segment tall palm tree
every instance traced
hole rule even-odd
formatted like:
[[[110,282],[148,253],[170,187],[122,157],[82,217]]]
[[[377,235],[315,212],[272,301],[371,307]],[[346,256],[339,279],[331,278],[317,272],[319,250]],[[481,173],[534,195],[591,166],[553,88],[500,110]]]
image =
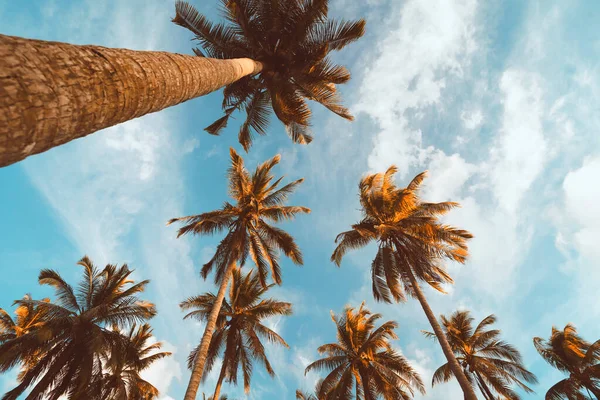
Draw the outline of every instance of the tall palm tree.
[[[473,385],[477,385],[486,400],[496,400],[495,392],[504,399],[515,400],[521,399],[518,394],[510,387],[514,383],[527,393],[534,393],[523,381],[530,383],[538,383],[535,375],[526,369],[523,364],[521,354],[516,348],[500,339],[500,330],[487,328],[496,322],[496,317],[492,315],[487,316],[473,329],[473,319],[468,311],[457,311],[448,318],[441,316],[445,334],[463,371]],[[437,369],[433,375],[432,386],[438,383],[447,382],[454,376],[448,362]],[[436,339],[435,334],[430,332],[424,332],[427,336]]]
[[[559,330],[553,327],[551,336],[548,341],[538,337],[533,338],[536,350],[553,367],[569,375],[569,377],[560,381],[550,388],[546,394],[546,400],[560,400],[564,399],[583,400],[587,399],[583,392],[588,394],[592,398],[591,393],[600,400],[600,340],[591,344],[578,335],[576,328],[571,324],[567,324],[563,330]]]
[[[365,308],[364,303],[357,309],[347,306],[342,316],[336,317],[332,312],[332,317],[337,329],[337,343],[326,344],[318,348],[318,352],[326,356],[308,365],[305,372],[325,369],[330,371],[321,384],[317,395],[319,399],[350,400],[355,386],[356,399],[375,400],[380,396],[387,400],[411,399],[415,389],[424,394],[425,389],[420,377],[403,356],[392,349],[389,340],[398,338],[394,331],[397,326],[396,322],[388,321],[376,328],[376,322],[381,318],[381,314],[373,314]]]
[[[207,325],[195,359],[189,384],[185,396],[185,400],[194,400],[200,383],[211,340],[233,268],[236,263],[243,267],[249,255],[256,265],[259,279],[263,287],[267,287],[266,280],[269,273],[276,284],[281,284],[281,272],[278,260],[278,251],[282,252],[296,264],[302,265],[302,255],[292,236],[283,230],[273,226],[269,223],[293,219],[298,213],[310,213],[310,208],[284,205],[288,197],[304,179],[300,179],[279,188],[282,178],[275,180],[271,170],[281,159],[278,155],[258,166],[252,175],[246,170],[243,160],[234,150],[230,148],[231,166],[228,172],[229,194],[236,204],[225,202],[221,209],[197,215],[172,219],[168,223],[181,222],[185,224],[179,229],[178,237],[189,233],[198,234],[212,234],[223,231],[228,232],[218,245],[212,259],[202,267],[201,274],[204,279],[214,268],[215,272],[215,283],[220,285],[213,307],[207,318]]]
[[[238,372],[242,366],[245,393],[249,393],[251,381],[253,359],[260,361],[271,376],[276,376],[265,354],[265,349],[261,341],[261,337],[273,343],[290,348],[282,337],[263,324],[265,319],[271,317],[292,315],[292,307],[290,303],[278,301],[273,299],[261,299],[271,286],[263,287],[256,273],[252,271],[244,275],[236,267],[232,272],[232,280],[229,292],[229,301],[224,300],[217,321],[217,328],[211,341],[203,374],[204,379],[213,367],[216,359],[223,348],[223,361],[213,397],[218,399],[224,378],[236,385]],[[215,304],[216,296],[210,292],[187,299],[181,303],[181,308],[185,310],[193,310],[183,318],[194,318],[205,322]],[[190,353],[188,360],[188,368],[192,368],[198,351],[198,347]]]
[[[20,305],[15,311],[16,321],[4,309],[0,308],[0,344],[20,337],[40,327],[44,324],[45,318],[47,314],[46,309],[38,307],[34,304],[29,303]],[[21,379],[27,369],[34,365],[41,354],[35,353],[23,361],[21,370],[17,379]],[[28,301],[32,300],[30,293],[23,296],[23,300]],[[47,303],[50,301],[47,297],[41,300]]]
[[[16,365],[27,361],[35,354],[41,355],[20,379],[18,386],[4,395],[3,400],[14,400],[32,385],[26,400],[41,399],[55,400],[67,394],[72,398],[93,398],[95,394],[89,391],[96,386],[96,379],[102,375],[103,368],[101,356],[122,343],[123,336],[111,328],[125,326],[152,318],[156,313],[154,305],[137,297],[145,288],[149,281],[135,283],[129,278],[133,271],[126,266],[107,265],[102,271],[97,268],[85,257],[77,263],[83,267],[83,276],[75,291],[55,270],[43,269],[39,276],[39,284],[55,287],[56,302],[48,302],[26,299],[15,302],[21,307],[35,307],[45,314],[43,325],[21,336],[0,344],[0,372],[4,372]]]
[[[152,330],[149,324],[144,324],[138,327],[134,323],[122,342],[102,356],[104,363],[104,373],[99,386],[99,399],[129,399],[150,400],[158,398],[159,392],[153,385],[142,378],[140,373],[151,366],[155,362],[172,354],[168,352],[159,352],[162,347],[162,342],[149,343],[152,339]]]
[[[327,57],[329,52],[341,49],[364,34],[365,21],[337,22],[328,19],[328,0],[221,0],[227,24],[212,24],[189,4],[177,1],[174,22],[190,30],[201,43],[202,50],[194,49],[197,57],[163,52],[114,49],[97,46],[80,46],[0,35],[0,122],[0,168],[94,132],[180,103],[226,86],[224,105],[226,115],[206,130],[216,135],[234,111],[244,109],[248,115],[240,131],[240,141],[247,150],[252,142],[251,128],[261,134],[265,134],[269,105],[286,126],[289,134],[297,143],[308,143],[310,138],[306,131],[310,112],[303,98],[314,100],[349,120],[351,115],[340,104],[335,85],[349,81],[350,75],[346,68],[333,64]]]
[[[468,254],[467,242],[472,236],[469,232],[439,223],[438,217],[445,214],[459,204],[453,202],[433,203],[422,202],[418,195],[418,190],[427,172],[417,175],[406,188],[397,188],[393,180],[397,168],[392,166],[384,173],[371,174],[362,179],[359,185],[360,200],[363,216],[361,221],[353,225],[351,230],[339,234],[336,239],[337,247],[330,259],[339,266],[343,257],[349,250],[363,247],[372,241],[378,242],[378,250],[372,265],[372,287],[375,300],[391,303],[392,299],[398,302],[405,301],[407,294],[418,299],[438,339],[451,368],[468,400],[476,399],[474,391],[455,358],[448,342],[419,285],[419,281],[423,282],[443,293],[443,284],[452,283],[452,279],[445,270],[442,261],[448,259],[464,263]]]

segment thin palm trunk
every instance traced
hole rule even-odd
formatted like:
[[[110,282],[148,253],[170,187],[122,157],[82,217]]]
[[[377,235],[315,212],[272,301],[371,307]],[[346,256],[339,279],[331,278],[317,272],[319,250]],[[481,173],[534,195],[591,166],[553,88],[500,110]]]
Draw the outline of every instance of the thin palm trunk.
[[[478,400],[472,387],[470,384],[457,361],[445,336],[422,291],[411,269],[408,267],[408,273],[413,289],[434,331],[446,358],[448,362],[449,366],[460,385],[465,396],[465,400]]]
[[[494,396],[486,383],[478,371],[475,371],[477,376],[478,382],[479,385],[482,392],[487,400],[494,400]]]
[[[136,51],[87,45],[83,46],[0,35],[0,167],[6,166],[94,132],[183,102],[212,92],[245,76],[255,74],[262,70],[263,64],[247,58],[226,60],[221,60],[156,51]]]
[[[229,263],[229,265],[223,277],[219,291],[215,300],[215,302],[207,320],[207,325],[200,344],[199,350],[195,358],[193,367],[189,383],[183,400],[195,400],[202,377],[207,354],[212,337],[215,330],[218,317],[226,292],[231,277],[235,262]]]
[[[223,380],[224,380],[226,369],[226,363],[224,359],[223,361],[220,373],[215,389],[213,396],[213,400],[218,400],[219,398],[221,388]]]

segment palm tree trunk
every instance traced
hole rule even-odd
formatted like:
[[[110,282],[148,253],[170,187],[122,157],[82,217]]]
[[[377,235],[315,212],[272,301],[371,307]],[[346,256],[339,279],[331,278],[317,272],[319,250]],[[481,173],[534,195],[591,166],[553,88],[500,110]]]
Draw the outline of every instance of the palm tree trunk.
[[[215,389],[212,400],[219,400],[219,397],[223,379],[224,379],[226,370],[226,363],[224,359],[223,361],[220,373]]]
[[[477,400],[475,393],[457,361],[445,336],[422,291],[411,269],[408,267],[408,274],[412,285],[418,299],[434,331],[450,367],[454,375],[457,379],[467,400]]]
[[[236,262],[229,263],[229,265],[223,277],[215,302],[207,320],[207,325],[201,341],[198,353],[195,359],[189,383],[183,400],[195,400],[204,369],[205,362],[212,336],[215,330],[218,317],[222,304],[235,263]]]
[[[487,400],[493,400],[495,399],[489,388],[478,371],[475,371],[475,372],[477,376],[478,382],[481,390]]]
[[[255,74],[262,70],[263,64],[247,58],[226,60],[221,60],[163,52],[116,49],[89,45],[83,46],[0,35],[0,167],[10,165],[31,155],[39,153],[100,130],[180,103],[212,92],[245,76]]]

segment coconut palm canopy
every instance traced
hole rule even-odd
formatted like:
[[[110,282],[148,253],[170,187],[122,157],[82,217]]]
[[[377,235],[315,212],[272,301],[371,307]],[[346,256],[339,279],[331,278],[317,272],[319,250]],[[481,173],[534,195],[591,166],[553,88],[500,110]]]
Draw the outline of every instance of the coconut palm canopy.
[[[445,333],[452,348],[461,366],[472,384],[480,390],[483,397],[488,400],[494,400],[499,394],[502,398],[511,399],[520,399],[519,395],[514,389],[514,385],[526,393],[535,393],[526,383],[537,383],[537,377],[525,368],[520,352],[513,346],[500,339],[501,330],[489,328],[497,321],[495,315],[489,315],[473,327],[474,320],[469,311],[456,311],[448,317],[442,316],[441,318]],[[447,363],[435,370],[432,380],[432,385],[447,382],[454,377]],[[425,332],[426,336],[435,339],[435,333]]]
[[[263,287],[256,273],[251,270],[244,275],[240,269],[234,269],[228,299],[224,299],[217,322],[217,327],[210,344],[205,367],[204,380],[213,368],[218,356],[224,360],[220,367],[222,378],[235,385],[240,371],[242,372],[244,389],[246,393],[250,393],[251,379],[255,361],[261,363],[268,374],[274,377],[275,373],[266,355],[263,342],[268,342],[289,348],[284,339],[265,324],[268,318],[292,315],[292,307],[290,303],[279,301],[268,297],[268,291],[273,285]],[[215,302],[215,295],[211,293],[206,293],[201,295],[192,297],[182,302],[180,307],[184,310],[190,310],[184,318],[193,318],[205,322]],[[190,354],[188,360],[188,367],[191,369],[198,350],[197,346]]]
[[[352,116],[342,104],[335,85],[346,83],[350,78],[350,73],[345,67],[337,65],[328,58],[329,52],[340,50],[363,35],[366,22],[362,19],[354,21],[336,21],[328,18],[329,0],[298,0],[282,1],[260,0],[221,0],[225,23],[212,23],[189,3],[181,1],[176,2],[176,15],[172,21],[190,30],[200,43],[200,48],[194,48],[195,55],[221,59],[250,58],[263,64],[261,73],[246,77],[225,87],[223,105],[225,115],[205,129],[215,136],[224,128],[235,111],[243,111],[247,116],[241,126],[238,139],[247,152],[250,148],[255,134],[266,135],[269,121],[269,115],[272,110],[285,127],[293,142],[307,144],[313,140],[309,129],[311,112],[305,100],[316,101],[342,117],[351,120]]]
[[[568,377],[551,386],[546,395],[546,400],[552,400],[573,399],[577,400],[590,398],[591,392],[596,398],[600,398],[600,340],[590,343],[583,339],[572,324],[567,324],[563,330],[553,327],[551,337],[547,340],[538,337],[534,338],[535,348],[547,363],[564,373]]]
[[[130,277],[133,271],[126,266],[109,265],[99,270],[86,256],[78,263],[82,268],[82,278],[76,290],[55,271],[46,268],[39,273],[39,284],[54,287],[56,301],[37,301],[27,297],[16,302],[20,310],[36,310],[44,319],[35,327],[31,327],[27,332],[0,343],[0,371],[4,372],[23,362],[27,367],[21,375],[17,386],[4,395],[3,400],[17,399],[26,389],[30,389],[27,399],[45,398],[52,400],[67,394],[84,398],[93,398],[98,395],[97,381],[105,368],[101,358],[112,351],[119,351],[127,340],[120,332],[112,329],[147,320],[157,314],[154,305],[139,298],[139,293],[144,291],[149,281],[134,282]]]
[[[388,321],[379,326],[375,325],[380,318],[381,314],[373,314],[362,305],[357,309],[348,306],[340,317],[331,314],[337,330],[337,342],[323,345],[318,348],[318,352],[325,357],[313,362],[306,367],[306,372],[313,370],[323,370],[328,374],[318,387],[317,398],[347,400],[358,397],[373,400],[381,396],[386,400],[403,399],[411,399],[416,391],[426,393],[420,376],[403,356],[392,348],[390,340],[399,338],[394,331],[399,325],[393,321]]]
[[[228,171],[228,192],[234,203],[225,202],[221,209],[197,215],[171,219],[168,224],[179,222],[184,224],[178,231],[178,237],[190,233],[202,235],[210,235],[223,231],[228,232],[220,242],[211,260],[204,265],[201,271],[202,278],[206,278],[211,271],[215,268],[215,282],[221,282],[228,266],[233,262],[238,262],[243,268],[249,256],[255,264],[261,284],[266,287],[269,273],[275,283],[281,284],[281,271],[277,252],[280,251],[297,264],[302,264],[302,255],[292,236],[281,229],[270,224],[293,219],[297,214],[310,213],[310,208],[284,205],[290,195],[304,180],[300,179],[279,187],[283,177],[276,179],[271,170],[282,159],[278,155],[259,165],[252,174],[246,169],[243,160],[232,147],[230,151],[231,165]]]
[[[454,202],[428,203],[421,200],[418,195],[419,188],[428,172],[419,173],[405,188],[398,188],[393,180],[398,168],[391,166],[385,173],[369,174],[360,181],[359,188],[360,202],[363,218],[348,231],[340,233],[336,239],[337,246],[330,259],[339,266],[344,256],[349,250],[361,248],[373,241],[378,242],[378,250],[372,264],[372,288],[375,299],[387,302],[396,301],[405,301],[407,294],[415,296],[413,285],[410,281],[408,270],[412,271],[417,280],[424,282],[439,291],[444,292],[443,285],[453,282],[442,263],[445,258],[464,263],[468,254],[467,242],[472,236],[469,232],[441,223],[438,218],[459,205]]]

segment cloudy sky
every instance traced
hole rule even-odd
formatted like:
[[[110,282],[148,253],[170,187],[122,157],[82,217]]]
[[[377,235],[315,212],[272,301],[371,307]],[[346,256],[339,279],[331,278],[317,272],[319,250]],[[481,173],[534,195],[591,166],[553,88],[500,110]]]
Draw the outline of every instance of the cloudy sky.
[[[551,327],[573,322],[587,340],[599,339],[600,297],[595,293],[600,273],[600,44],[597,22],[600,18],[600,4],[591,0],[506,0],[331,0],[333,17],[367,19],[367,36],[334,57],[353,72],[353,81],[340,89],[357,118],[351,124],[314,106],[314,141],[307,147],[291,144],[279,122],[273,122],[268,136],[257,140],[246,162],[251,166],[278,153],[283,157],[277,172],[288,179],[307,178],[291,202],[312,208],[312,213],[284,226],[297,238],[306,258],[302,269],[284,261],[283,286],[272,291],[272,296],[294,302],[295,316],[270,322],[290,344],[290,350],[268,349],[278,377],[273,380],[257,367],[249,399],[292,399],[296,388],[310,389],[319,375],[304,376],[303,368],[317,356],[315,347],[336,337],[329,313],[366,300],[367,306],[400,323],[396,345],[414,364],[428,384],[435,369],[444,362],[441,350],[419,333],[429,327],[417,301],[396,305],[375,304],[371,296],[369,268],[375,251],[372,246],[348,256],[339,270],[329,262],[334,236],[359,218],[356,183],[365,172],[383,170],[393,163],[399,167],[398,184],[405,185],[418,171],[431,171],[422,193],[428,201],[458,200],[463,207],[450,214],[447,221],[473,232],[470,261],[464,266],[449,265],[456,284],[447,296],[425,290],[437,315],[469,308],[478,320],[494,312],[505,340],[519,347],[527,365],[538,377],[537,393],[523,398],[539,398],[562,376],[545,364],[532,347],[532,336],[549,336]],[[202,130],[219,115],[220,94],[214,94],[103,131],[0,170],[0,271],[0,307],[6,308],[29,291],[35,298],[52,294],[36,282],[41,268],[54,268],[73,283],[81,274],[75,263],[86,253],[99,265],[125,262],[136,269],[136,278],[152,280],[146,297],[157,304],[159,314],[153,321],[156,336],[175,356],[155,365],[146,375],[168,400],[182,397],[189,375],[184,363],[190,348],[198,343],[203,327],[183,319],[177,303],[185,298],[214,288],[199,278],[198,269],[210,256],[219,238],[175,238],[176,228],[164,226],[169,218],[216,209],[226,198],[225,174],[229,145],[239,149],[235,122],[219,137],[211,137]],[[172,0],[83,0],[76,2],[57,0],[0,1],[0,33],[33,38],[125,48],[191,53],[190,33],[169,22],[175,11]],[[451,383],[428,390],[427,399],[461,399],[458,385]],[[194,2],[200,11],[216,18],[216,0]],[[13,387],[16,372],[0,376],[0,392]],[[245,398],[241,389],[224,387],[233,398]],[[205,389],[211,393],[216,377],[213,372]]]

